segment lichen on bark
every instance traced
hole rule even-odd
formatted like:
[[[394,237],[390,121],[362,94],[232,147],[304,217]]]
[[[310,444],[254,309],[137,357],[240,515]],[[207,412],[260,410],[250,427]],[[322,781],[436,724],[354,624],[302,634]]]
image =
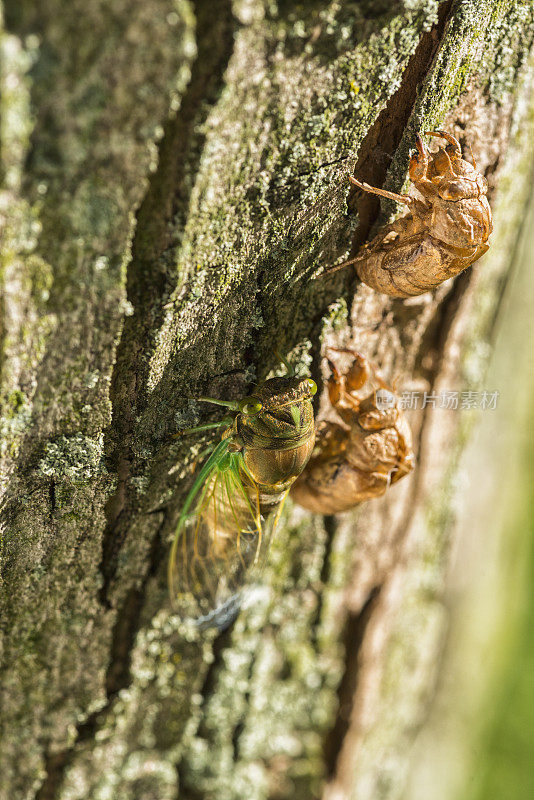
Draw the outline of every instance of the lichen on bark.
[[[164,576],[166,551],[204,439],[173,440],[176,430],[209,417],[191,399],[203,393],[235,398],[276,365],[276,348],[321,376],[320,341],[354,341],[408,387],[430,388],[437,383],[453,320],[461,316],[476,271],[414,302],[392,301],[356,284],[350,272],[329,281],[311,280],[318,270],[342,257],[384,219],[377,203],[358,204],[347,191],[347,173],[400,190],[415,132],[444,121],[468,141],[495,188],[511,125],[519,125],[533,32],[532,8],[524,1],[317,3],[210,0],[101,3],[57,1],[43,4],[5,2],[3,83],[20,86],[4,167],[9,247],[5,248],[2,341],[4,536],[3,540],[4,734],[0,769],[7,797],[73,798],[318,797],[324,783],[357,785],[357,776],[340,749],[345,739],[367,755],[365,780],[391,798],[402,781],[402,737],[420,713],[420,702],[439,646],[442,612],[437,601],[419,611],[425,646],[392,625],[400,611],[394,567],[403,552],[410,508],[424,516],[425,483],[444,468],[424,449],[429,424],[420,413],[412,421],[421,445],[421,466],[416,480],[338,524],[289,510],[274,547],[264,584],[230,633],[191,639],[168,609]],[[365,660],[379,629],[397,640],[397,656],[383,663],[393,698],[408,684],[412,700],[390,728],[397,761],[389,776],[380,771],[370,736],[363,744],[351,670],[362,676],[357,702],[370,702],[373,676]],[[418,527],[437,577],[431,591],[438,593],[446,543],[435,523]]]

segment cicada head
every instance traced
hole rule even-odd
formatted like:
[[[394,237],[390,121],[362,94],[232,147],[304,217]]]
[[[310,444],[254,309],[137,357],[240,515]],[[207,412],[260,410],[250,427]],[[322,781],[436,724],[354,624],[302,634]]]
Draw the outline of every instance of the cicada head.
[[[479,198],[487,193],[487,182],[477,171],[475,166],[463,158],[461,147],[457,139],[447,132],[441,131],[428,131],[427,135],[440,137],[446,140],[447,144],[431,154],[427,151],[420,136],[416,136],[416,150],[411,156],[409,169],[410,179],[426,198],[438,196],[442,200],[456,202],[460,200]]]
[[[254,393],[240,402],[236,428],[238,438],[243,447],[245,463],[255,482],[261,485],[289,485],[303,469],[308,460],[314,445],[314,417],[311,399],[317,390],[315,382],[309,378],[278,377],[267,380],[255,389]]]
[[[427,173],[428,177],[436,187],[440,198],[447,201],[457,202],[461,200],[474,199],[486,194],[488,187],[485,178],[479,174],[475,166],[463,158],[461,147],[457,139],[444,131],[432,131],[427,134],[444,138],[447,142],[446,147],[440,147],[436,153],[431,154]]]

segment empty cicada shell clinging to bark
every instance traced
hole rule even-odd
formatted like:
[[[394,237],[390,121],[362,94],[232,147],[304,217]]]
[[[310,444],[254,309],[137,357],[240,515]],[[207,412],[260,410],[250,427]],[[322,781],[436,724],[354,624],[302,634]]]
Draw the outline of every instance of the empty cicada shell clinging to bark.
[[[363,191],[376,194],[409,206],[409,213],[381,229],[371,242],[365,245],[355,257],[329,269],[323,274],[329,274],[352,264],[362,282],[378,291],[394,297],[406,297],[422,294],[461,272],[476,261],[489,247],[487,241],[492,230],[492,214],[486,195],[488,186],[485,178],[477,172],[476,166],[463,159],[460,143],[451,135],[443,131],[430,131],[426,135],[443,137],[448,143],[435,153],[428,153],[420,137],[416,136],[416,151],[411,157],[409,169],[410,178],[423,199],[394,193],[368,185],[351,177],[351,182]]]
[[[349,354],[353,362],[344,374],[340,373],[334,363],[328,358],[331,374],[327,384],[329,400],[340,419],[339,423],[324,420],[319,426],[316,435],[316,448],[305,469],[291,488],[291,497],[300,505],[316,513],[332,514],[349,510],[361,502],[384,494],[390,484],[395,483],[412,470],[414,465],[410,428],[399,404],[398,398],[387,384],[373,372],[367,360],[360,354],[352,350],[336,350],[332,348],[333,352]],[[371,384],[372,392],[365,392],[365,386]]]

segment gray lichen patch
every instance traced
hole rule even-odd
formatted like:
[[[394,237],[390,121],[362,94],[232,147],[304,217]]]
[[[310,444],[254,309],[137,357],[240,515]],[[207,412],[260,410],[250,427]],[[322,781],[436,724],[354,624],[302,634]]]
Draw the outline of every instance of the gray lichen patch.
[[[17,454],[21,438],[31,420],[31,399],[35,386],[34,372],[42,357],[48,335],[54,326],[54,316],[46,310],[52,278],[50,265],[35,252],[41,228],[37,210],[20,196],[24,162],[33,123],[30,106],[30,82],[28,73],[36,59],[36,40],[30,38],[24,48],[16,36],[10,36],[3,29],[0,33],[0,79],[1,159],[2,187],[0,191],[0,222],[1,238],[0,277],[2,288],[2,298],[0,318],[0,423],[1,432],[0,484],[5,485],[7,473]]]
[[[46,443],[44,455],[39,462],[37,470],[41,475],[58,480],[66,479],[74,483],[87,481],[102,474],[106,471],[102,461],[103,453],[103,434],[96,440],[80,434],[68,437],[62,436],[51,442]]]
[[[166,612],[159,612],[139,636],[132,653],[132,682],[129,688],[121,691],[99,721],[97,740],[79,744],[75,750],[73,764],[67,771],[60,797],[70,800],[81,800],[86,797],[103,798],[117,796],[134,800],[143,787],[143,797],[176,798],[178,777],[175,765],[182,752],[182,739],[193,734],[200,717],[201,689],[212,660],[209,635],[200,640],[177,619]]]

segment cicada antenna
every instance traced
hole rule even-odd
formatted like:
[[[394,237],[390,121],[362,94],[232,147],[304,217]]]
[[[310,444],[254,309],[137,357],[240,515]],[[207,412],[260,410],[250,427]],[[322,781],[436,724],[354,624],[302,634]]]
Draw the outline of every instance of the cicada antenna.
[[[280,352],[277,348],[273,351],[279,360],[285,367],[288,373],[288,377],[295,377],[295,370],[293,366],[289,362]]]

